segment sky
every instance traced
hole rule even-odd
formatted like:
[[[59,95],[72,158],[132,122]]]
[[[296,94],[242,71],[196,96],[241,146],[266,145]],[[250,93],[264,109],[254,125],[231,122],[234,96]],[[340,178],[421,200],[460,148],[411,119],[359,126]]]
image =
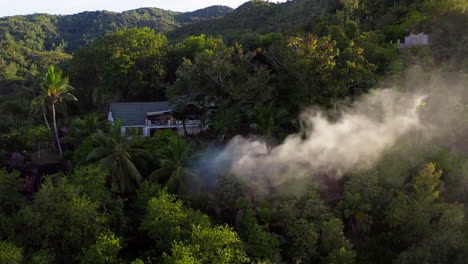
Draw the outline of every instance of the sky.
[[[192,11],[214,5],[225,5],[234,8],[248,1],[246,0],[0,0],[0,17],[7,16],[32,14],[35,13],[62,14],[73,14],[85,11],[105,10],[118,12],[145,7],[155,7],[168,10],[177,11]]]

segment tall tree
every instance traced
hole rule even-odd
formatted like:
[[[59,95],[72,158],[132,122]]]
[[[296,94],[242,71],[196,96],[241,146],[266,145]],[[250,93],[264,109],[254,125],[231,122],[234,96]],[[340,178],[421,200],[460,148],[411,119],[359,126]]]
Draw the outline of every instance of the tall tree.
[[[168,46],[168,40],[164,35],[155,33],[151,28],[139,28],[127,29],[105,35],[102,39],[95,41],[91,45],[76,52],[71,63],[71,68],[74,73],[73,79],[84,93],[94,95],[94,101],[102,101],[106,104],[110,101],[131,99],[140,101],[161,100],[165,97],[164,81],[166,68],[164,68]],[[88,105],[95,102],[87,102]]]
[[[92,113],[82,118],[84,119],[79,118],[72,120],[70,124],[70,129],[67,136],[65,136],[60,140],[67,144],[71,144],[76,146],[82,143],[87,137],[92,135],[100,130],[105,131],[107,126],[107,122],[103,121],[103,117],[96,113]]]
[[[49,252],[55,255],[55,261],[51,262],[39,262],[42,263],[77,263],[84,249],[89,248],[101,233],[109,230],[108,219],[108,215],[100,209],[101,205],[99,201],[95,201],[85,194],[85,189],[81,186],[70,183],[68,177],[48,177],[37,194],[35,194],[33,203],[22,208],[19,213],[21,221],[21,229],[25,231],[18,234],[15,238],[22,247],[36,251],[41,249]],[[29,254],[37,255],[29,250]]]
[[[284,118],[288,114],[285,110],[280,108],[276,108],[273,103],[271,103],[265,106],[259,106],[259,105],[255,107],[253,113],[251,114],[251,118],[254,122],[250,126],[270,139],[274,135],[275,131],[279,124]]]
[[[362,231],[368,231],[370,227],[369,227],[371,219],[368,214],[371,209],[371,205],[364,202],[363,201],[360,193],[354,193],[346,192],[343,200],[339,204],[339,206],[343,211],[344,218],[348,220],[349,226],[351,232]]]
[[[413,182],[407,185],[405,190],[398,193],[392,200],[385,212],[384,222],[388,224],[389,228],[389,237],[393,243],[394,250],[399,253],[395,263],[462,263],[466,262],[466,255],[468,251],[468,246],[466,242],[466,235],[464,231],[466,227],[466,220],[463,206],[456,204],[449,204],[439,200],[442,171],[437,171],[434,163],[429,163],[413,178]]]
[[[47,102],[51,106],[55,137],[59,152],[62,156],[62,150],[59,138],[57,126],[56,115],[56,105],[66,99],[70,99],[76,101],[78,99],[69,92],[73,90],[73,88],[68,82],[68,78],[62,76],[62,71],[54,66],[50,66],[46,74],[40,79],[41,93],[37,97],[33,99],[32,104],[34,106],[39,105],[43,105]]]
[[[267,54],[270,61],[278,71],[293,77],[297,83],[294,91],[292,91],[292,103],[298,104],[300,108],[313,103],[322,103],[322,97],[327,96],[328,90],[326,84],[331,77],[336,64],[336,58],[339,54],[339,50],[335,47],[335,43],[328,37],[319,38],[313,35],[308,35],[304,37],[290,37],[284,42],[280,44],[272,46]],[[291,97],[291,91],[289,93]]]
[[[236,117],[246,114],[245,108],[256,103],[262,104],[271,98],[272,92],[270,82],[272,75],[270,70],[264,65],[260,65],[253,60],[257,54],[256,52],[244,52],[243,48],[238,44],[228,48],[224,43],[219,43],[212,49],[206,49],[196,55],[193,61],[187,58],[177,71],[177,79],[173,86],[166,91],[169,99],[177,104],[195,104],[196,107],[207,113],[213,111],[214,105],[218,110],[216,115],[210,115],[212,123],[211,124],[214,129],[222,134],[230,133],[232,134],[237,133],[240,118]]]
[[[148,155],[148,151],[141,149],[135,149],[131,147],[131,141],[124,135],[123,135],[121,130],[122,124],[120,120],[116,120],[108,133],[100,131],[93,135],[93,140],[98,146],[91,151],[87,156],[87,161],[96,161],[101,168],[109,171],[112,176],[112,183],[117,185],[120,190],[121,194],[129,193],[133,193],[140,184],[142,177],[132,160],[132,155]]]
[[[359,0],[340,0],[343,6],[345,19],[346,21],[350,21],[355,10],[359,8]]]
[[[192,180],[195,184],[198,180],[198,176],[188,168],[189,162],[193,157],[193,146],[180,137],[170,138],[170,143],[164,148],[163,148],[159,154],[159,159],[162,167],[150,174],[150,178],[166,183],[169,192],[174,193],[184,193],[188,188],[188,181]]]

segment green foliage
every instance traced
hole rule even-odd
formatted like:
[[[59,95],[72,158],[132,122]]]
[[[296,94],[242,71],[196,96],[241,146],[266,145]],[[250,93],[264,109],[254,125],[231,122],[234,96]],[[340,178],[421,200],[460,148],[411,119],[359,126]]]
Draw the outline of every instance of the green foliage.
[[[257,50],[259,49],[264,50],[266,49],[275,43],[277,43],[284,39],[284,35],[281,33],[269,33],[264,35],[256,34],[247,34],[239,41],[246,50]]]
[[[346,35],[349,39],[354,39],[359,36],[359,28],[358,24],[354,21],[347,21],[344,26],[344,28]]]
[[[56,262],[63,263],[68,261],[72,262],[76,262],[81,254],[83,249],[90,247],[101,233],[107,230],[107,218],[105,214],[99,211],[99,203],[91,200],[86,194],[83,194],[82,187],[68,183],[66,178],[60,179],[57,183],[53,183],[50,176],[43,185],[40,191],[35,195],[35,199],[32,205],[25,206],[21,209],[20,214],[24,222],[21,227],[26,231],[21,233],[17,238],[21,244],[30,249],[34,248],[41,249],[49,249],[53,250]]]
[[[118,258],[118,253],[122,246],[120,239],[115,236],[115,235],[111,233],[109,234],[102,234],[98,236],[96,243],[87,250],[83,258],[82,257],[80,263],[87,264],[94,264],[92,263],[99,264],[106,263],[110,264],[117,263],[121,263]]]
[[[353,194],[359,194],[360,198],[358,199],[365,203],[377,207],[380,203],[383,198],[384,192],[380,182],[380,176],[378,170],[373,169],[369,170],[356,171],[352,174],[350,178],[345,184],[345,192]]]
[[[319,232],[317,228],[314,224],[310,223],[303,219],[297,220],[288,227],[287,235],[290,240],[290,246],[288,247],[287,254],[291,256],[291,258],[294,263],[299,263],[303,262],[307,263],[317,255],[317,249],[319,236]]]
[[[338,56],[339,52],[329,38],[319,38],[310,34],[304,38],[296,37],[288,39],[287,50],[287,54],[284,60],[283,64],[287,71],[297,79],[299,84],[303,88],[296,93],[298,99],[302,97],[302,104],[305,105],[310,104],[313,102],[320,102],[320,91],[325,90],[322,88],[319,89],[319,85],[330,78],[333,70],[336,66],[335,57]]]
[[[347,21],[354,19],[353,18],[353,17],[355,10],[359,8],[359,0],[340,0],[340,2],[343,6],[343,13],[344,11],[343,18],[341,18]],[[340,15],[337,11],[337,15],[339,16]]]
[[[87,158],[88,154],[92,152],[98,145],[95,141],[93,137],[86,137],[76,149],[73,153],[73,160],[77,166],[85,165],[88,161]]]
[[[270,94],[270,90],[268,84],[270,77],[270,72],[265,67],[254,64],[252,60],[255,55],[253,52],[244,52],[241,46],[237,45],[233,47],[229,47],[219,44],[215,48],[210,50],[206,49],[195,57],[194,61],[186,60],[178,71],[178,78],[174,86],[168,94],[170,98],[181,96],[186,97],[186,100],[196,100],[200,104],[204,96],[217,97],[214,102],[218,105],[228,105],[232,103],[228,100],[231,98],[241,104],[247,101],[259,102],[263,102],[269,98]]]
[[[343,247],[342,248],[338,248],[333,250],[323,261],[323,263],[330,264],[352,264],[356,263],[355,259],[356,257],[356,253],[352,250],[347,249]]]
[[[55,66],[50,66],[44,76],[39,79],[39,85],[41,90],[37,96],[32,100],[31,105],[33,107],[45,108],[46,105],[50,105],[52,112],[52,118],[56,142],[59,150],[60,155],[62,155],[61,143],[59,139],[56,117],[56,112],[55,108],[57,104],[66,100],[72,100],[77,101],[76,97],[70,93],[74,88],[71,86],[69,84],[68,78],[62,76],[62,71],[58,68],[53,67]],[[47,122],[47,126],[49,126]]]
[[[163,183],[167,186],[169,192],[181,194],[189,190],[189,185],[194,190],[198,189],[196,184],[199,184],[198,176],[188,168],[190,162],[193,158],[193,149],[192,145],[184,140],[180,137],[169,137],[169,144],[162,148],[158,154],[161,166],[162,167],[155,171],[150,176],[151,180],[156,180]]]
[[[0,241],[0,263],[9,264],[21,264],[23,261],[23,257],[22,250],[11,243],[6,241]]]
[[[54,263],[54,258],[55,258],[53,253],[52,250],[48,249],[50,250],[40,250],[36,252],[34,252],[34,254],[32,257],[31,263],[34,264],[49,264]]]
[[[39,125],[31,127],[24,127],[16,129],[7,134],[2,137],[7,141],[11,151],[20,151],[24,150],[31,151],[35,151],[40,149],[42,144],[49,142],[51,137],[51,132],[46,126],[42,125]]]
[[[170,248],[172,241],[178,241],[182,242],[190,239],[192,230],[192,226],[210,227],[210,221],[208,217],[200,212],[184,206],[182,201],[177,200],[175,196],[162,191],[160,195],[149,200],[147,207],[147,213],[140,227],[141,230],[146,232],[155,242],[156,248],[163,252],[167,252]]]
[[[272,46],[266,55],[273,65],[285,78],[284,83],[294,82],[292,88],[280,92],[287,94],[287,105],[302,109],[311,104],[321,105],[329,107],[340,99],[357,96],[365,92],[374,80],[375,65],[368,62],[363,55],[363,49],[358,47],[354,42],[349,40],[342,28],[335,26],[330,26],[330,35],[326,37],[319,37],[309,34],[302,37],[289,37],[284,44]]]
[[[208,37],[203,34],[197,36],[191,36],[174,45],[173,50],[174,55],[178,58],[180,63],[185,59],[193,60],[196,54],[203,52],[205,50],[211,50],[215,49],[219,45],[223,45],[223,41],[222,38],[216,38]]]
[[[251,119],[253,122],[250,126],[263,135],[271,138],[274,135],[278,128],[280,123],[284,122],[285,116],[286,118],[287,112],[283,109],[274,107],[274,103],[270,103],[269,105],[263,106],[258,105],[251,114]]]
[[[116,196],[114,190],[109,187],[109,181],[110,175],[106,172],[98,168],[91,166],[86,167],[78,167],[66,177],[67,181],[74,186],[79,186],[82,190],[82,192],[94,202],[99,203],[99,211],[105,213],[109,224],[115,231],[122,233],[126,231],[127,227],[128,217],[124,211],[124,199]]]
[[[308,192],[305,196],[303,206],[300,210],[302,214],[301,217],[318,226],[327,221],[331,220],[332,216],[330,209],[325,203],[321,197],[319,191],[317,187],[313,187],[313,189]]]
[[[159,32],[166,32],[183,25],[193,23],[205,19],[218,17],[222,17],[231,11],[230,7],[220,6],[214,6],[192,12],[181,13],[163,10],[156,8],[142,8],[134,10],[117,13],[107,11],[85,12],[72,15],[60,16],[41,14],[22,16],[5,17],[0,19],[0,39],[18,43],[18,44],[32,49],[44,51],[66,51],[70,53],[87,44],[92,40],[103,36],[108,33],[112,33],[125,28],[149,27]]]
[[[226,264],[245,263],[248,259],[242,249],[242,242],[237,235],[237,233],[228,226],[220,226],[209,228],[198,226],[193,226],[193,228],[190,239],[187,243],[174,242],[171,251],[171,255],[165,257],[164,263],[178,264],[193,263],[215,263]]]
[[[280,244],[276,234],[267,231],[255,221],[255,222],[252,221],[248,222],[244,220],[243,226],[239,232],[245,244],[245,251],[249,257],[255,260],[266,260],[264,259],[274,260],[278,258],[279,246]]]
[[[414,189],[414,194],[416,199],[429,199],[432,201],[439,197],[439,191],[435,191],[436,187],[440,184],[440,177],[442,172],[435,170],[435,163],[429,163],[424,169],[420,171],[418,175],[414,179],[413,187]]]
[[[412,263],[416,262],[441,263],[458,263],[463,257],[462,252],[466,252],[466,242],[463,233],[464,209],[460,205],[444,203],[437,201],[440,192],[436,189],[440,182],[439,178],[442,172],[435,170],[435,164],[429,163],[426,167],[419,172],[415,177],[412,185],[407,187],[413,190],[409,193],[400,193],[393,199],[386,212],[385,217],[385,221],[390,227],[392,234],[393,243],[398,243],[397,249],[402,243],[406,246],[407,250],[400,253],[397,259],[396,263]]]
[[[142,180],[142,176],[132,161],[132,155],[140,155],[147,156],[148,152],[141,149],[133,149],[131,144],[133,143],[121,132],[122,123],[118,120],[116,120],[108,133],[100,131],[92,136],[92,140],[98,147],[93,148],[91,152],[87,154],[86,159],[87,163],[93,161],[97,163],[101,169],[109,171],[112,177],[112,184],[119,189],[121,194],[127,194],[134,193]],[[82,151],[90,149],[90,145],[85,145],[82,150]],[[88,142],[88,144],[93,144],[93,143]]]
[[[343,210],[344,219],[348,219],[351,231],[369,231],[370,225],[372,222],[372,218],[368,214],[371,210],[371,205],[364,202],[362,198],[360,193],[356,193],[346,192],[344,199],[340,202],[338,206]]]
[[[24,80],[46,70],[49,66],[54,65],[62,64],[69,61],[72,57],[68,54],[55,51],[41,51],[33,47],[31,48],[16,44],[10,41],[0,41],[0,65],[0,80],[4,81],[11,80]]]
[[[385,43],[384,35],[373,32],[364,32],[359,38],[355,39],[356,44],[363,48],[363,56],[371,63],[377,66],[377,73],[383,74],[389,67],[392,62],[397,59],[397,50],[389,44]]]
[[[0,109],[0,113],[8,115],[12,117],[20,117],[24,113],[24,109],[23,106],[20,101],[16,100],[11,100],[4,102]]]
[[[223,107],[212,119],[211,127],[223,134],[233,133],[239,129],[241,118],[246,115],[244,107],[257,103],[263,103],[271,98],[272,89],[269,83],[272,77],[271,72],[265,65],[258,65],[254,61],[257,52],[245,52],[239,44],[229,48],[223,44],[217,44],[215,48],[210,50],[206,49],[194,57],[193,61],[186,59],[177,72],[177,79],[173,87],[167,90],[168,98],[178,104],[193,104],[206,113],[214,105]]]
[[[383,30],[383,34],[385,35],[385,41],[390,42],[388,41],[392,41],[396,44],[397,40],[405,39],[403,38],[409,34],[409,33],[405,26],[403,25],[391,25],[389,26]]]
[[[464,98],[456,98],[459,110],[447,114],[442,109],[453,106],[437,106],[445,121],[438,126],[451,131],[451,136],[427,142],[410,134],[388,148],[373,168],[350,172],[337,179],[332,178],[333,170],[286,173],[281,184],[267,184],[227,172],[217,176],[215,170],[203,178],[210,180],[201,193],[198,178],[191,170],[197,162],[198,143],[219,145],[238,134],[256,133],[266,137],[269,144],[280,142],[285,135],[300,132],[300,124],[295,118],[311,104],[324,108],[331,122],[339,122],[339,102],[354,102],[380,79],[385,86],[396,84],[409,91],[425,79],[442,77],[448,85],[467,72],[466,1],[456,0],[381,1],[365,0],[296,0],[278,4],[256,0],[244,4],[223,18],[231,9],[218,6],[186,13],[147,8],[120,13],[86,12],[70,16],[35,15],[0,18],[0,162],[5,166],[9,152],[42,150],[50,141],[50,113],[57,133],[58,126],[69,128],[67,136],[60,138],[77,167],[54,176],[44,175],[45,181],[38,192],[29,196],[23,194],[24,184],[48,169],[48,165],[27,164],[21,174],[0,169],[0,263],[256,263],[431,263],[465,263],[468,258],[466,208],[467,159],[463,152],[465,127],[462,123]],[[207,128],[203,133],[182,139],[172,130],[161,131],[150,137],[122,134],[119,120],[110,127],[96,112],[102,112],[108,103],[118,101],[164,101],[174,103],[173,115],[177,120],[200,119]],[[388,41],[404,38],[409,32],[430,34],[430,45],[400,50]],[[55,65],[66,66],[72,57],[62,52],[75,52],[66,72],[80,99],[78,104],[56,105],[71,89],[67,78]],[[435,119],[426,107],[418,107],[423,122]],[[404,75],[421,76],[416,85]],[[65,116],[82,117],[67,120]]]
[[[72,145],[77,146],[81,144],[86,138],[92,135],[100,130],[106,132],[108,125],[107,121],[104,121],[102,116],[97,113],[92,113],[82,118],[84,119],[78,118],[71,121],[69,130],[66,136],[61,138],[61,142]]]
[[[465,13],[468,12],[468,3],[465,2],[467,1],[457,0],[442,0],[436,1],[432,0],[424,1],[422,7],[426,13],[430,14],[435,17],[443,16],[447,16],[451,14],[461,13]]]
[[[176,38],[181,38],[190,36],[203,34],[215,36],[221,35],[230,43],[237,41],[249,34],[258,34],[262,35],[274,32],[286,32],[297,31],[301,26],[310,21],[311,17],[318,16],[325,14],[329,9],[335,11],[337,7],[334,1],[297,0],[276,4],[270,1],[257,0],[253,1],[248,1],[224,17],[219,19],[206,21],[186,26],[169,32],[169,36]]]
[[[235,175],[231,173],[225,173],[220,175],[217,181],[216,191],[217,193],[218,206],[220,210],[222,221],[234,225],[238,219],[237,218],[239,208],[238,203],[239,200],[247,196],[248,187],[246,182],[244,182]]]
[[[242,126],[243,114],[244,110],[238,106],[233,106],[216,112],[212,119],[210,123],[210,127],[215,131],[224,136],[227,135],[234,135],[238,131],[242,131]]]
[[[142,211],[146,212],[146,210],[148,203],[151,198],[160,196],[160,195],[163,190],[161,186],[159,184],[148,181],[144,181],[140,186],[140,187],[137,192],[137,199],[135,203],[135,207]]]
[[[344,228],[343,222],[338,218],[335,218],[331,220],[323,223],[322,222],[321,233],[320,250],[323,255],[339,254],[342,247],[348,250],[352,250],[352,245],[350,241],[345,238],[343,230]],[[339,252],[333,253],[336,249]]]
[[[24,179],[20,178],[20,174],[17,172],[9,173],[4,169],[0,169],[0,212],[7,215],[12,215],[17,213],[19,209],[23,207],[26,203],[26,198],[22,195]]]
[[[249,257],[255,260],[274,260],[279,259],[278,253],[280,244],[276,234],[268,231],[265,227],[259,225],[253,206],[249,198],[243,197],[236,200],[236,207],[239,208],[240,219],[238,219],[238,231],[245,244],[245,251]]]
[[[159,131],[150,137],[137,137],[132,140],[132,144],[133,148],[139,148],[144,149],[148,151],[153,154],[157,154],[160,150],[165,148],[179,136],[177,132],[173,130],[167,129],[165,130]]]
[[[128,99],[148,101],[149,100],[161,100],[164,96],[163,82],[165,75],[165,60],[168,47],[168,40],[163,34],[155,34],[154,30],[146,27],[138,29],[127,29],[105,35],[102,39],[95,41],[91,45],[76,52],[70,66],[74,74],[73,79],[79,86],[85,88],[84,92],[89,96],[91,94],[98,95],[102,97],[101,93],[112,95],[114,100]],[[93,90],[94,87],[98,87],[101,89]]]

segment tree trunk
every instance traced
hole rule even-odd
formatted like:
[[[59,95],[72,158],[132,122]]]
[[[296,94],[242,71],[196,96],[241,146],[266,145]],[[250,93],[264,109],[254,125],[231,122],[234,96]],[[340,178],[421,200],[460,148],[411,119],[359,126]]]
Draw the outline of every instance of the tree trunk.
[[[50,125],[47,118],[45,111],[43,109],[43,115],[45,123],[48,129],[50,130]]]
[[[62,156],[62,150],[58,134],[56,119],[55,105],[56,104],[52,103],[52,107],[53,121],[55,136],[57,142],[56,142],[58,147],[60,156]]]

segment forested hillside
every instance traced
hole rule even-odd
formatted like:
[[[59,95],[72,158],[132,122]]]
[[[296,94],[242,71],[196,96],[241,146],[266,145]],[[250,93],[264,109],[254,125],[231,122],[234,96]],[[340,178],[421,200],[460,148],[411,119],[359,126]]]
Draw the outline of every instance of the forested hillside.
[[[285,32],[298,30],[306,25],[315,17],[319,17],[332,11],[339,7],[339,0],[326,1],[322,0],[296,0],[278,4],[266,1],[249,1],[244,4],[223,18],[219,18],[212,21],[206,21],[183,27],[170,32],[169,36],[176,38],[185,37],[192,35],[206,34],[215,36],[222,35],[229,41],[238,40],[246,34],[265,34],[273,32]]]
[[[189,13],[178,13],[153,9],[140,9],[123,13],[87,12],[71,16],[34,15],[0,19],[4,39],[0,43],[0,264],[104,263],[115,264],[300,264],[466,264],[468,254],[468,4],[462,0],[297,0],[281,3],[253,0],[234,10],[218,6]],[[143,110],[142,124],[126,128],[125,121],[109,114],[115,103],[121,103],[124,114],[138,120]],[[143,105],[165,105],[165,109],[138,109]],[[143,136],[144,128],[152,124],[152,136]],[[188,133],[189,124],[199,133]],[[150,120],[157,115],[168,119]]]
[[[61,16],[61,15],[36,14],[24,16],[16,16],[0,18],[0,67],[0,89],[4,93],[23,87],[32,85],[33,76],[43,71],[50,65],[68,63],[72,53],[81,47],[85,47],[98,38],[102,37],[106,34],[129,28],[149,27],[157,32],[164,33],[185,25],[224,16],[233,9],[223,6],[213,6],[203,9],[184,13],[168,11],[156,8],[144,8],[118,13],[106,11],[83,12],[78,14]]]
[[[231,11],[230,7],[220,6],[213,6],[205,9],[184,13],[168,11],[156,8],[144,8],[118,13],[106,11],[84,12],[78,14],[61,16],[57,15],[38,14],[23,16],[17,16],[0,18],[0,40],[13,42],[17,44],[34,50],[43,51],[55,51],[71,53],[78,48],[88,44],[94,39],[119,30],[127,28],[142,27],[149,27],[153,29],[157,32],[164,33],[184,25],[207,19],[222,17]]]

